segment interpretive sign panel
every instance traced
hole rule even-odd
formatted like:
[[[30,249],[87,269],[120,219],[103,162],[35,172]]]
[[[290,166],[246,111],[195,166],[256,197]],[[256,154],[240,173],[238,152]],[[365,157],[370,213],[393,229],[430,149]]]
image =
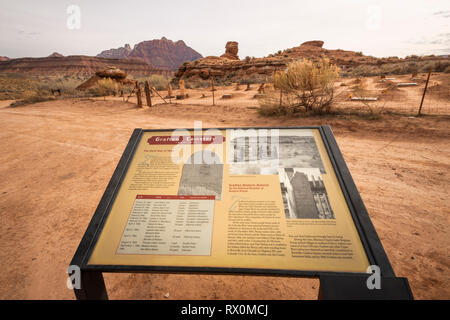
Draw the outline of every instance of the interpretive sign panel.
[[[269,128],[242,128],[155,130],[135,129],[109,184],[74,256],[69,270],[82,270],[85,289],[75,291],[78,298],[107,297],[101,272],[196,272],[247,273],[314,276],[340,274],[363,274],[375,264],[385,278],[395,275],[356,188],[330,128],[322,127]]]

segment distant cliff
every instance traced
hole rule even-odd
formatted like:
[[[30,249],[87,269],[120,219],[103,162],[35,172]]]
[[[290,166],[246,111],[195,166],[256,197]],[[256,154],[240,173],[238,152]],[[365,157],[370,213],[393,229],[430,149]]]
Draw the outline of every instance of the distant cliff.
[[[131,75],[136,75],[167,74],[167,70],[161,70],[150,65],[139,59],[112,59],[84,56],[68,56],[66,57],[53,55],[49,57],[39,58],[24,58],[12,59],[4,61],[0,61],[0,72],[16,73],[51,76],[78,76],[83,77],[90,76],[99,70],[109,66],[113,66],[122,70]]]
[[[115,49],[111,49],[103,51],[95,57],[114,59],[122,59],[127,58],[132,50],[129,44],[125,44],[125,45],[126,46]]]
[[[97,57],[106,58],[118,58],[122,59],[129,58],[139,58],[158,69],[173,70],[177,70],[185,61],[191,61],[202,58],[202,55],[188,46],[181,40],[174,42],[163,37],[164,38],[140,42],[135,45],[133,49],[127,44],[123,47],[104,51],[97,55]]]

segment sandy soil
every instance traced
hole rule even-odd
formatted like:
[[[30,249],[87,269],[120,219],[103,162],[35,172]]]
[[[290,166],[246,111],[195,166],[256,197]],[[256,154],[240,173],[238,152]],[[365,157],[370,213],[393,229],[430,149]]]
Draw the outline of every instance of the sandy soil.
[[[427,116],[420,118],[386,116],[379,120],[367,120],[355,118],[263,118],[255,110],[254,89],[230,100],[216,99],[217,106],[212,108],[210,98],[200,98],[202,90],[190,90],[191,98],[177,104],[168,105],[158,104],[152,108],[138,109],[135,104],[123,102],[118,98],[53,101],[15,108],[7,108],[5,103],[0,104],[0,177],[0,244],[0,299],[74,299],[73,292],[66,288],[66,270],[72,257],[134,128],[192,128],[194,120],[202,120],[204,127],[260,126],[331,125],[355,181],[378,233],[398,276],[408,277],[415,297],[421,299],[450,299],[449,219],[450,209],[449,191],[450,179],[450,129],[448,116]],[[107,274],[105,277],[110,299],[165,299],[164,294],[169,293],[169,299],[317,299],[318,279],[256,276],[141,274]],[[228,88],[215,92],[217,97],[234,89]]]

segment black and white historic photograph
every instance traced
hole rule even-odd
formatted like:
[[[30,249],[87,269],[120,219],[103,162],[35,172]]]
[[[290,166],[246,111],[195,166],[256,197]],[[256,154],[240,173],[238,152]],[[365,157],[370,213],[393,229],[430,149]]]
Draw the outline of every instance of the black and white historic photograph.
[[[232,175],[278,175],[278,165],[276,164],[271,165],[269,161],[265,163],[258,164],[244,163],[240,163],[230,164],[229,174]]]
[[[319,168],[279,168],[279,174],[280,184],[286,219],[335,219],[320,172]]]
[[[207,163],[198,163],[193,159],[198,159],[199,154],[193,154],[187,162],[183,166],[181,178],[178,191],[178,195],[214,195],[216,200],[221,200],[223,176],[223,164],[218,155],[213,152],[206,150],[200,151],[202,160],[208,157]],[[211,159],[215,159],[215,161],[210,161]]]
[[[230,174],[240,175],[251,174],[278,174],[278,167],[285,168],[319,168],[321,173],[326,173],[320,154],[318,150],[312,130],[304,130],[299,134],[281,135],[277,137],[241,137],[231,140],[231,147],[233,150],[233,154],[230,165]]]
[[[321,173],[326,173],[322,161],[321,157],[316,144],[314,136],[281,136],[279,139],[279,166],[283,168],[319,168]]]

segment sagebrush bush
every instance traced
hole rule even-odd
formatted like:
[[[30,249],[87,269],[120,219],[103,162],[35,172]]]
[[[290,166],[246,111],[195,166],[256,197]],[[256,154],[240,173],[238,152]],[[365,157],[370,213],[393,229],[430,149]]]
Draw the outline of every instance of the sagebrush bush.
[[[330,63],[329,59],[325,58],[321,58],[317,63],[309,60],[295,61],[288,64],[286,71],[278,72],[274,74],[272,78],[273,84],[273,90],[269,89],[267,90],[264,98],[260,99],[261,113],[269,114],[273,113],[286,114],[301,112],[305,112],[320,113],[329,111],[329,107],[334,97],[334,83],[339,77],[339,70],[337,66]]]
[[[104,78],[99,80],[95,86],[89,90],[91,94],[98,96],[106,96],[116,94],[118,91],[118,86],[117,82],[110,78]]]
[[[243,77],[239,79],[239,84],[243,85],[252,84],[261,84],[265,82],[266,78],[266,76],[264,75],[252,73],[251,75]]]
[[[22,106],[35,103],[53,100],[55,99],[55,97],[50,95],[44,94],[42,92],[38,91],[27,90],[23,92],[23,97],[22,99],[11,104],[10,107],[15,107]]]
[[[167,76],[156,74],[152,74],[152,75],[144,77],[133,77],[133,79],[137,81],[142,85],[147,81],[149,82],[150,87],[154,87],[158,90],[167,90],[169,79]]]

